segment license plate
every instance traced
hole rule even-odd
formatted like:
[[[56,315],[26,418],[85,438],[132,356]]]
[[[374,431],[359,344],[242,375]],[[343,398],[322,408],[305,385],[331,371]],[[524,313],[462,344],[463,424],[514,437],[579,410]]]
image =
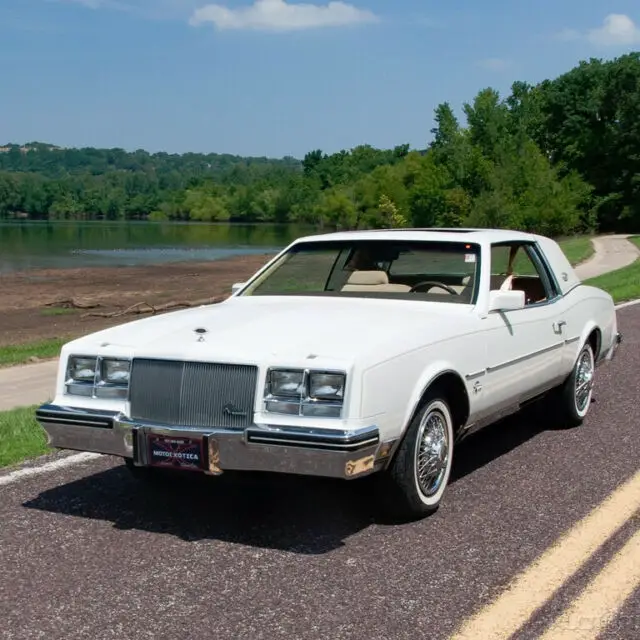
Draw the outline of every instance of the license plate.
[[[202,469],[203,463],[203,442],[201,438],[167,436],[151,434],[148,438],[149,450],[149,462],[151,466],[168,467],[183,470],[198,470]]]

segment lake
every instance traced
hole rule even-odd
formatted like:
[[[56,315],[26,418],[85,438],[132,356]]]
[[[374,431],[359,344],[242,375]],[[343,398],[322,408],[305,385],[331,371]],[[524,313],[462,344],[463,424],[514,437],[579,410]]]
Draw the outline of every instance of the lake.
[[[107,266],[127,266],[157,264],[180,261],[202,261],[215,260],[232,256],[277,252],[297,237],[316,232],[307,226],[264,224],[112,222],[29,222],[0,222],[0,273],[43,268],[69,268]]]

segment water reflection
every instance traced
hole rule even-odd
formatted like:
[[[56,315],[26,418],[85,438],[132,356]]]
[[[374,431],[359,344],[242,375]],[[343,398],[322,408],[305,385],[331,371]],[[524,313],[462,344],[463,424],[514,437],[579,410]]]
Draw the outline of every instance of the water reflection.
[[[215,260],[238,255],[275,253],[297,237],[315,232],[308,227],[291,225],[213,223],[209,224],[187,223],[109,222],[0,222],[0,273],[37,268],[56,268],[100,266],[128,266],[183,261]]]

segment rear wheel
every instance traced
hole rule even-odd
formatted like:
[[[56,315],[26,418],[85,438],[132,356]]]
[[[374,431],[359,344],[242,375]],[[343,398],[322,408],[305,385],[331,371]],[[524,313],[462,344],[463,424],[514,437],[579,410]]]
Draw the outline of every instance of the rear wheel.
[[[431,514],[438,509],[449,480],[451,469],[454,439],[452,414],[445,398],[440,392],[432,391],[426,395],[408,428],[407,432],[389,468],[381,473],[380,478],[386,511],[391,515],[405,518],[419,518]]]

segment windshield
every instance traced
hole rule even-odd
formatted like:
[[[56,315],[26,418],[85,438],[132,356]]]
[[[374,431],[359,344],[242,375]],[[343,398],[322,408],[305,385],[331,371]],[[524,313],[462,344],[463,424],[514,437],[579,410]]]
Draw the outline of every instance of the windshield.
[[[282,295],[372,297],[413,300],[419,299],[433,301],[471,304],[475,301],[480,259],[480,247],[476,244],[452,242],[378,240],[372,241],[353,240],[349,241],[318,241],[297,244],[284,254],[240,295]]]

